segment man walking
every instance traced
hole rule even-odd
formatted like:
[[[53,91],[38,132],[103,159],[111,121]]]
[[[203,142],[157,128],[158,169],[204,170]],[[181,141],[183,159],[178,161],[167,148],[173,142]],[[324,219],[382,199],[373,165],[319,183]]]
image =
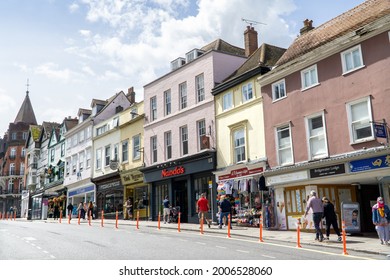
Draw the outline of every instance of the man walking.
[[[312,209],[313,213],[313,220],[316,231],[316,236],[315,240],[320,240],[318,241],[322,242],[324,238],[322,232],[320,228],[320,223],[323,216],[323,204],[320,198],[318,198],[316,193],[313,189],[310,193],[311,196],[307,203],[306,211],[304,215],[304,217],[306,217],[310,208]]]
[[[229,217],[229,214],[231,214],[232,206],[229,200],[224,196],[222,196],[219,208],[220,209],[219,218],[219,227],[221,230],[223,222],[223,217],[227,217],[226,218],[227,221]],[[231,222],[230,224],[230,229],[232,229]]]
[[[169,196],[165,196],[165,199],[163,201],[163,216],[164,224],[166,224],[166,222],[170,223],[170,203],[168,197]]]
[[[206,194],[202,192],[201,196],[197,202],[196,209],[196,210],[198,213],[199,223],[201,223],[202,217],[203,214],[203,217],[207,223],[209,228],[211,227],[211,221],[212,220],[208,219],[208,212],[210,208],[209,203],[206,197]]]

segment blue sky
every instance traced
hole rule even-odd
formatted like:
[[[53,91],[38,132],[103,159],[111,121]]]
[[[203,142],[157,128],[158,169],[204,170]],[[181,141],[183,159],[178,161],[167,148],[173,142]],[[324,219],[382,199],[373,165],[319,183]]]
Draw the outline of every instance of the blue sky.
[[[259,34],[259,45],[264,42],[286,48],[299,33],[305,19],[312,19],[314,28],[365,1],[363,0],[331,0],[325,1],[303,0],[203,0],[196,1],[184,0],[76,0],[72,1],[58,0],[0,0],[0,136],[6,132],[9,122],[13,122],[25,96],[27,79],[29,79],[30,98],[39,124],[45,121],[61,122],[67,116],[76,116],[79,108],[89,108],[92,98],[105,99],[122,90],[126,92],[128,87],[135,86],[137,102],[143,99],[143,86],[169,71],[170,62],[194,48],[199,48],[216,39],[220,38],[236,46],[243,47],[243,33],[247,25],[240,18],[266,23],[254,25]]]

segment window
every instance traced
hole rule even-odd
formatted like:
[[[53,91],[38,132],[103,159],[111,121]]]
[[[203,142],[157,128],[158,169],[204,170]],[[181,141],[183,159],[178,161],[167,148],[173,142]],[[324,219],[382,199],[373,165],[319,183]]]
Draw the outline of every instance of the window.
[[[81,152],[79,155],[79,172],[82,172],[84,168],[84,152]]]
[[[20,175],[24,175],[25,168],[25,164],[23,163],[21,163],[20,166]]]
[[[131,117],[131,119],[133,119],[137,117],[138,116],[138,112],[137,107],[133,108],[132,108],[130,113]]]
[[[86,132],[86,139],[87,139],[91,138],[92,131],[92,127],[90,126],[91,127],[87,127]]]
[[[290,130],[290,125],[284,125],[286,126],[279,127],[276,129],[277,135],[277,146],[276,144],[278,154],[279,164],[280,165],[284,165],[293,163],[292,147],[291,143]]]
[[[137,135],[132,138],[133,144],[133,160],[136,160],[140,159],[141,155],[141,145],[140,141],[141,137],[140,135]]]
[[[114,161],[119,161],[119,155],[118,157],[119,149],[119,144],[115,144],[114,147],[114,152],[113,157]]]
[[[86,168],[90,168],[91,164],[91,149],[87,149],[86,152]]]
[[[22,148],[21,157],[24,158],[25,158],[26,154],[26,148]]]
[[[248,83],[248,84],[242,86],[242,90],[243,102],[245,102],[253,98],[253,94],[252,83]]]
[[[187,83],[185,82],[180,84],[179,85],[179,89],[180,105],[180,109],[185,109],[187,106]]]
[[[50,151],[50,162],[54,162],[55,154],[55,150],[53,147]]]
[[[285,81],[284,79],[282,80],[277,82],[273,84],[272,85],[272,97],[273,101],[275,101],[283,98],[286,97],[286,92]]]
[[[65,165],[66,171],[66,175],[68,176],[70,173],[70,158],[67,158],[66,161],[66,167]]]
[[[246,159],[245,152],[245,131],[244,129],[240,129],[233,132],[234,150],[234,163],[235,163],[247,160]]]
[[[28,136],[28,132],[23,132],[22,137],[23,140],[26,140]]]
[[[11,148],[10,155],[10,159],[15,159],[16,157],[16,148]]]
[[[96,136],[98,136],[104,133],[105,132],[106,132],[107,127],[108,126],[104,125],[103,126],[96,129]]]
[[[198,146],[200,151],[202,148],[202,136],[206,135],[206,131],[205,120],[202,120],[197,122],[198,136]]]
[[[101,167],[102,154],[102,150],[101,149],[97,149],[96,152],[96,170],[101,169],[102,165]]]
[[[61,145],[61,157],[65,156],[65,142],[62,142]]]
[[[318,85],[318,79],[317,70],[317,66],[315,65],[301,71],[301,76],[302,90]]]
[[[305,211],[304,205],[306,197],[306,192],[304,188],[305,187],[298,187],[296,188],[289,188],[285,191],[286,203],[286,212],[290,215],[294,214],[297,215],[302,215]]]
[[[362,99],[347,104],[348,124],[349,124],[350,136],[351,143],[357,143],[374,139],[374,136],[372,124],[371,102],[369,97]]]
[[[8,184],[8,191],[9,193],[13,193],[14,183],[13,179],[9,179]]]
[[[73,155],[75,156],[72,156],[72,174],[76,174],[77,168],[77,157],[78,159],[77,155]]]
[[[202,74],[201,74],[195,77],[195,85],[197,98],[197,102],[201,102],[201,101],[205,100],[204,80],[204,75]]]
[[[167,115],[171,114],[171,92],[172,91],[168,90],[164,92],[165,109],[165,115]]]
[[[157,162],[157,136],[153,136],[152,138],[151,136],[151,154],[152,152],[151,156],[152,162],[153,163]]]
[[[114,128],[118,126],[119,124],[119,117],[115,117],[114,119],[113,117],[112,124],[112,128]]]
[[[157,101],[156,96],[155,96],[150,99],[150,103],[151,119],[153,121],[157,119]]]
[[[232,92],[228,92],[230,93],[226,93],[223,97],[223,111],[225,111],[233,107],[233,96]]]
[[[11,163],[9,167],[10,168],[9,171],[9,175],[16,175],[15,164],[16,163]]]
[[[353,71],[360,68],[364,66],[363,64],[363,60],[361,51],[361,47],[362,46],[358,45],[341,53],[341,57],[342,63],[343,74]]]
[[[16,140],[17,138],[17,133],[15,132],[14,131],[11,135],[11,140]]]
[[[128,160],[128,140],[124,140],[123,142],[122,140],[122,162],[127,162]]]
[[[109,166],[110,162],[111,154],[111,149],[110,145],[109,145],[105,147],[105,166]]]
[[[165,137],[165,156],[166,160],[171,159],[172,157],[172,141],[171,137],[172,137],[170,130],[169,132],[165,132],[164,139]]]
[[[306,124],[308,144],[309,159],[313,159],[325,157],[328,155],[327,144],[326,134],[324,122],[324,117],[323,113],[315,115],[306,118]]]
[[[78,146],[77,145],[78,141],[78,135],[76,134],[75,133],[72,137],[72,147]]]
[[[188,153],[188,130],[187,126],[185,126],[180,128],[181,152],[182,155],[187,155]]]
[[[85,131],[83,130],[79,132],[79,141],[81,144],[84,140],[85,136]]]

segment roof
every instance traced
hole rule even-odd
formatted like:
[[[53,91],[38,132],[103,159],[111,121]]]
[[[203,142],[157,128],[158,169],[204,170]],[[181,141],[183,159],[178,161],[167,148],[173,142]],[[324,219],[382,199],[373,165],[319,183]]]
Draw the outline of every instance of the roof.
[[[86,114],[86,115],[90,115],[92,114],[92,110],[88,109],[79,108],[78,115],[78,116]]]
[[[16,117],[14,122],[15,124],[21,122],[23,123],[37,125],[37,123],[33,109],[28,93],[29,93],[27,90],[26,95],[26,96],[22,104]]]
[[[329,21],[303,34],[296,39],[295,40],[276,64],[277,65],[281,65],[286,63],[336,39],[352,31],[357,30],[370,23],[389,14],[390,14],[390,0],[368,0],[363,3]]]
[[[240,56],[245,56],[245,49],[234,46],[221,39],[216,39],[216,40],[208,44],[200,49],[206,52],[213,50],[216,51],[220,51],[222,52]]]

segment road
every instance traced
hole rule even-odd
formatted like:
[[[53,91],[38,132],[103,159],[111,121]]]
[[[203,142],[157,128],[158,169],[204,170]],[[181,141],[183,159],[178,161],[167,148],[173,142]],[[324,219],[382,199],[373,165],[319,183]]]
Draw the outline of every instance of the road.
[[[305,248],[297,248],[290,243],[274,242],[261,243],[256,240],[248,238],[230,238],[216,234],[201,235],[197,232],[189,231],[159,230],[152,228],[142,228],[138,230],[132,226],[123,226],[119,229],[108,227],[90,226],[86,223],[79,225],[75,224],[35,222],[16,222],[0,221],[0,260],[343,260],[372,259],[385,260],[386,256],[368,254],[355,252],[349,255],[342,255],[338,249],[305,246]]]

